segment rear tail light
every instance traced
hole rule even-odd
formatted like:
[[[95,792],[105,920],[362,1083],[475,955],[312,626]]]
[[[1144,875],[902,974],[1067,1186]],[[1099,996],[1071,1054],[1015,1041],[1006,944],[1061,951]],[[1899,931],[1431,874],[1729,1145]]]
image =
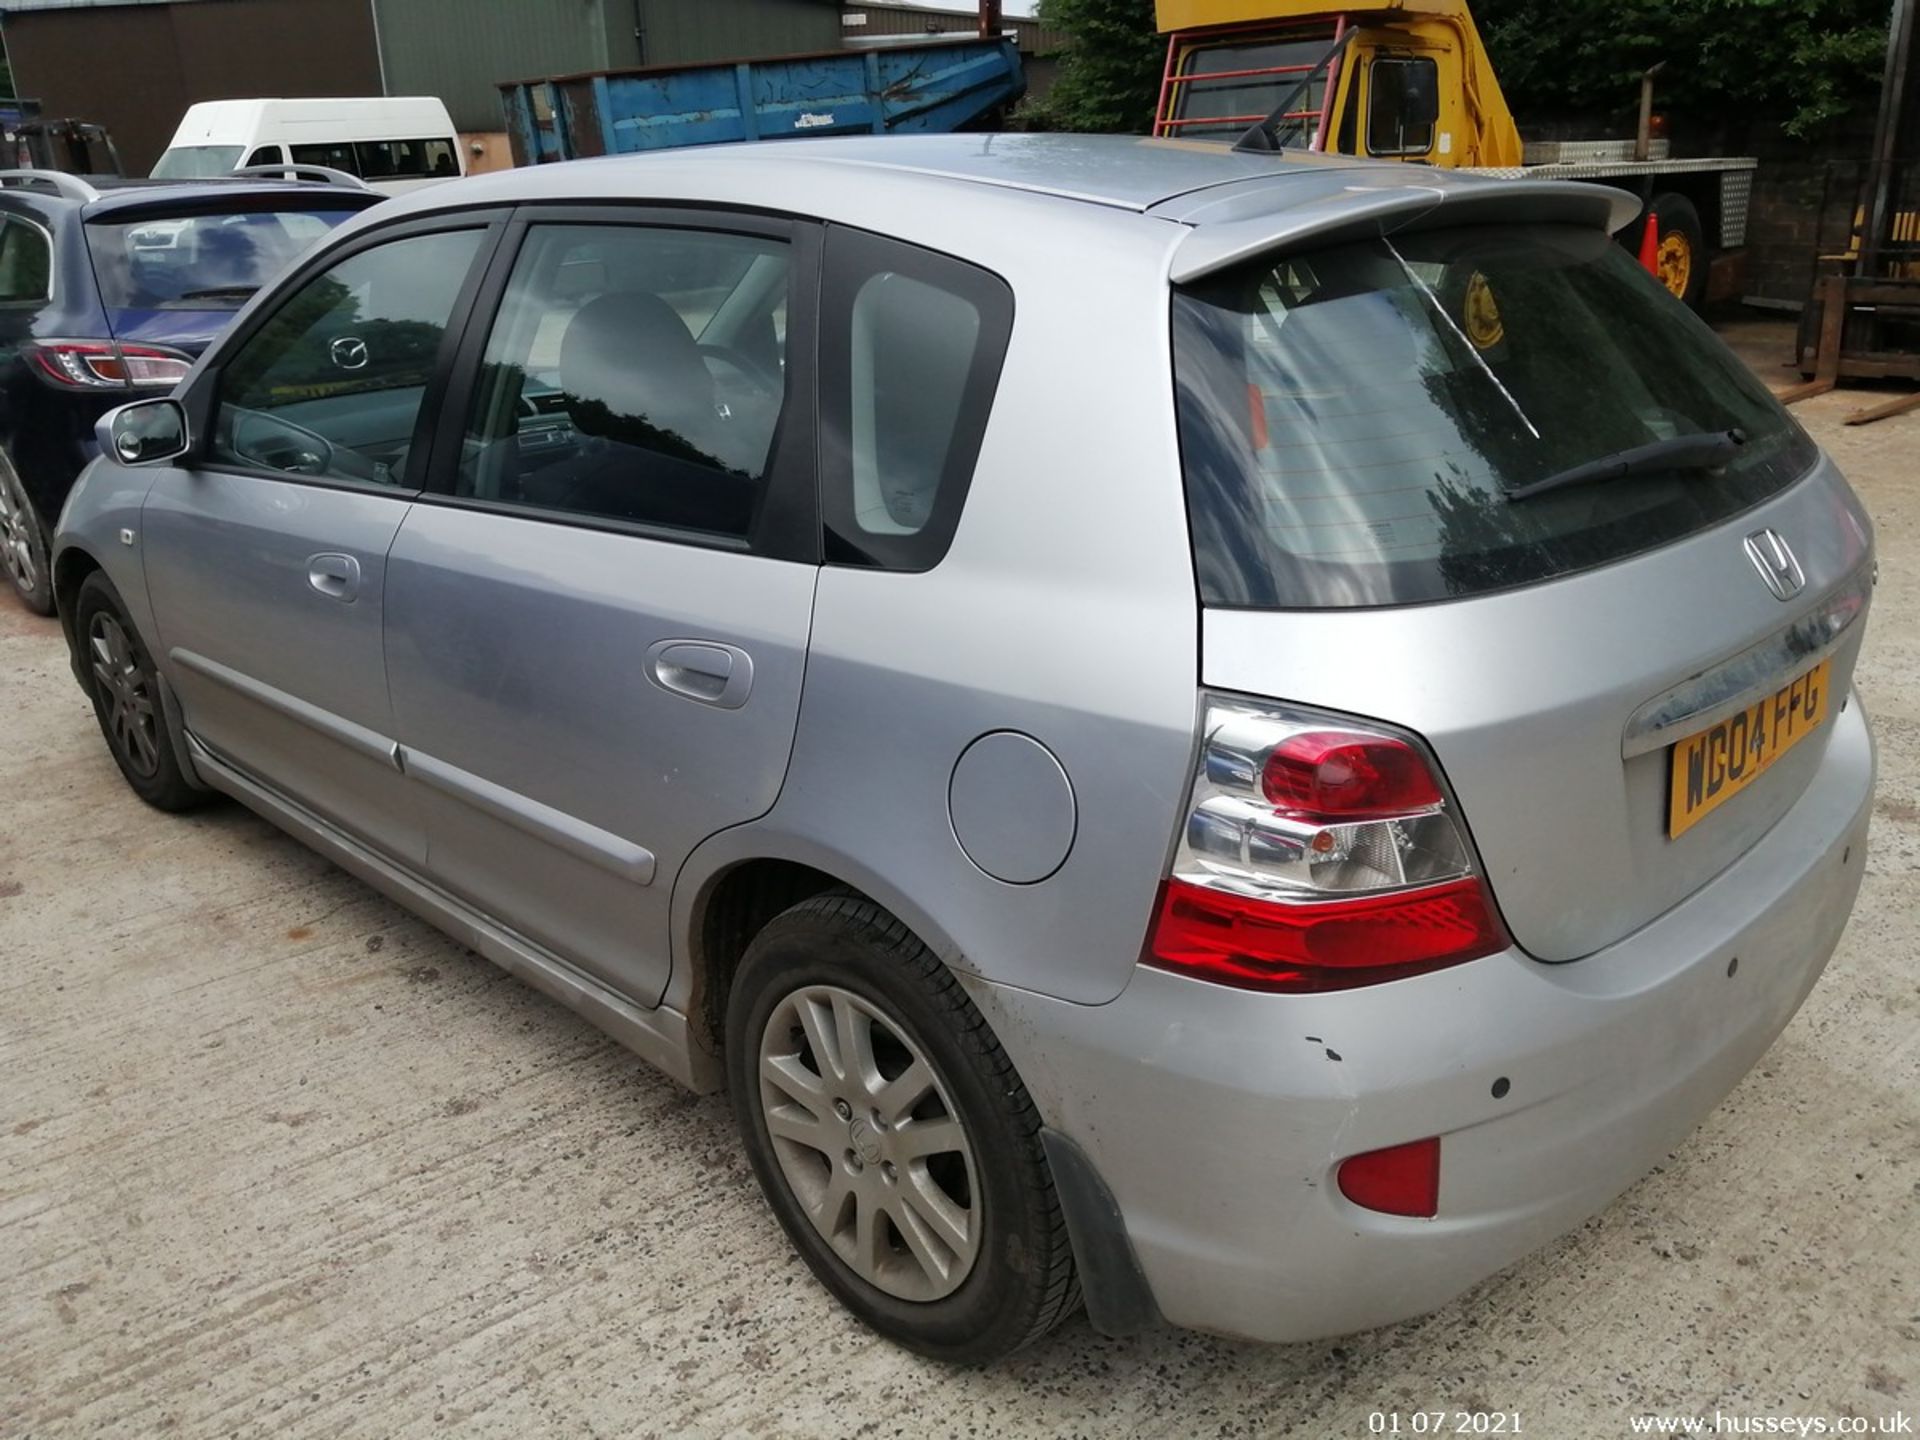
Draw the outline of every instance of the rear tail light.
[[[158,347],[98,340],[46,340],[36,342],[27,350],[43,378],[61,388],[80,389],[171,388],[191,369],[192,359],[178,352]]]
[[[1417,745],[1397,735],[1287,709],[1209,700],[1204,719],[1206,735],[1179,846],[1142,956],[1145,963],[1238,988],[1297,993],[1358,988],[1462,963],[1506,948],[1507,936],[1430,762]]]
[[[1335,1175],[1342,1195],[1355,1204],[1380,1213],[1428,1219],[1437,1214],[1440,1156],[1440,1139],[1430,1138],[1350,1157],[1339,1165]]]

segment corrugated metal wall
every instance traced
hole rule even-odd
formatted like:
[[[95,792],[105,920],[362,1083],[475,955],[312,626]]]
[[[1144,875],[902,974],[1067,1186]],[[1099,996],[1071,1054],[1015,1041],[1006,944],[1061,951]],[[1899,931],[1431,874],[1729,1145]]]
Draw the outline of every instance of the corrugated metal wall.
[[[840,42],[839,5],[832,0],[636,0],[645,33],[646,64],[659,65],[838,49]]]
[[[545,75],[634,65],[631,18],[621,27],[608,24],[613,8],[630,9],[630,0],[492,0],[480,6],[469,0],[374,0],[389,95],[438,95],[446,104],[459,131],[497,131],[504,125],[497,83]]]
[[[389,94],[437,94],[444,99],[459,130],[499,130],[503,123],[497,86],[499,82],[577,72],[839,48],[839,6],[832,0],[485,0],[372,0],[379,22]]]

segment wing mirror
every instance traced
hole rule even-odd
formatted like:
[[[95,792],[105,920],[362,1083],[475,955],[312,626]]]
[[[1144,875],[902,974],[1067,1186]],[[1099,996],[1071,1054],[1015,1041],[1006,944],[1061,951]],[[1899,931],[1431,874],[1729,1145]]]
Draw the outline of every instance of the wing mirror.
[[[155,398],[124,405],[110,412],[96,424],[96,438],[103,453],[126,465],[153,464],[178,459],[189,449],[189,430],[186,412],[179,402],[170,398]]]

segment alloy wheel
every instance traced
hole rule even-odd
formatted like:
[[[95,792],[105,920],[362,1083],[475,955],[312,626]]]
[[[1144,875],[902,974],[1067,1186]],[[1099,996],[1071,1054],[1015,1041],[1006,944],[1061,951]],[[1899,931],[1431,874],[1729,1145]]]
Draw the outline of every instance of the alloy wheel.
[[[40,577],[35,557],[34,519],[30,505],[16,473],[4,457],[0,457],[0,560],[13,584],[23,593],[30,593],[38,587]]]
[[[149,680],[140,667],[125,629],[114,616],[102,610],[94,615],[87,629],[91,671],[97,696],[106,711],[106,730],[121,758],[142,777],[152,776],[158,771],[160,757],[155,698]]]
[[[973,1270],[981,1247],[982,1217],[972,1144],[940,1078],[903,1027],[868,1000],[842,987],[812,984],[787,995],[770,1013],[759,1046],[758,1067],[763,1115],[781,1173],[818,1233],[861,1279],[890,1295],[910,1301],[936,1301],[954,1292]]]

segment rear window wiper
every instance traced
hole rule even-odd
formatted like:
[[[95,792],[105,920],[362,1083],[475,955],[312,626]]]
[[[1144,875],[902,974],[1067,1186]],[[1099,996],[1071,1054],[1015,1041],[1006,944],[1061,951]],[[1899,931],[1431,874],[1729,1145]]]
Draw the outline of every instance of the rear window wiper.
[[[201,300],[224,299],[245,300],[254,295],[261,288],[257,285],[241,285],[237,284],[184,291],[165,303],[172,304]]]
[[[1715,469],[1729,462],[1747,440],[1745,432],[1735,427],[1727,430],[1675,436],[1638,446],[1568,468],[1525,485],[1506,490],[1503,497],[1509,502],[1523,501],[1567,487],[1659,471]]]

